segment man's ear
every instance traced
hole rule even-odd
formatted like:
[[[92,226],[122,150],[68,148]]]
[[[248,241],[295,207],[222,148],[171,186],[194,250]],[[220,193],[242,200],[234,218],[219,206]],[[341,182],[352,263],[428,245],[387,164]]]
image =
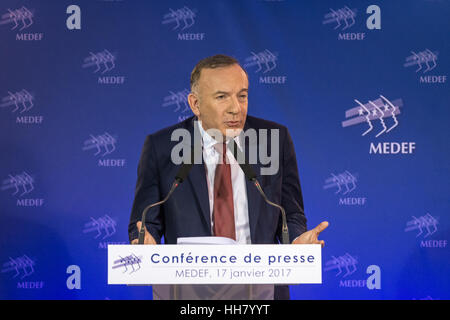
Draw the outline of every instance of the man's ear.
[[[199,105],[199,100],[198,96],[194,93],[190,92],[188,96],[188,102],[191,109],[195,116],[196,115],[198,118],[200,114]]]

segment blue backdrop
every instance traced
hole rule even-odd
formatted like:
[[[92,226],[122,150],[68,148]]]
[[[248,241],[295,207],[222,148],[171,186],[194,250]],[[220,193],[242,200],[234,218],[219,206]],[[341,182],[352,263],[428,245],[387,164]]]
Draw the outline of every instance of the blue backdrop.
[[[449,211],[449,112],[450,1],[440,0],[388,1],[325,1],[263,0],[225,1],[51,0],[34,1],[2,0],[0,6],[0,299],[151,299],[151,287],[107,286],[107,243],[128,243],[127,226],[134,194],[137,165],[145,135],[191,116],[185,97],[189,91],[189,74],[199,59],[218,53],[233,55],[244,65],[250,77],[249,114],[278,122],[288,127],[294,140],[309,229],[326,219],[331,225],[321,236],[327,242],[323,252],[323,284],[291,286],[292,299],[446,299],[450,298]]]

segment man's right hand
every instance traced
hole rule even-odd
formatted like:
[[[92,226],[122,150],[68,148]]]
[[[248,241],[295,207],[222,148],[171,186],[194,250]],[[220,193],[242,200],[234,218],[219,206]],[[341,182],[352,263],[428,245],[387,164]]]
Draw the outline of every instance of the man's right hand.
[[[145,233],[144,240],[144,244],[157,244],[155,240],[152,236],[148,231],[144,225]],[[138,232],[141,230],[142,223],[140,220],[137,224]],[[132,240],[131,244],[138,244],[138,239],[133,239],[135,240]]]

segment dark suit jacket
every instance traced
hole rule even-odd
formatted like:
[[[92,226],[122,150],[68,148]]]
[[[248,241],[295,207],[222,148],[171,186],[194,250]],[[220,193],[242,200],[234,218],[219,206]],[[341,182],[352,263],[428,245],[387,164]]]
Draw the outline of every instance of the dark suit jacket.
[[[161,206],[148,211],[146,219],[146,228],[159,244],[163,235],[166,244],[175,244],[178,237],[211,236],[210,212],[205,165],[201,163],[193,166],[187,179],[177,188],[168,201]],[[188,145],[194,143],[194,139],[201,139],[201,135],[195,132],[197,126],[194,121],[196,117],[191,117],[182,122],[147,136],[143,148],[138,168],[138,175],[133,206],[129,226],[129,235],[130,241],[139,237],[136,222],[140,221],[144,208],[150,204],[162,200],[169,191],[180,165],[175,165],[171,160],[172,148],[180,142],[171,140],[172,133],[175,129],[182,128],[188,130],[191,135],[191,141],[185,141]],[[290,242],[306,230],[306,219],[304,213],[302,195],[298,173],[296,156],[292,140],[286,127],[276,123],[247,115],[244,131],[250,128],[257,130],[262,129],[279,129],[279,171],[273,175],[260,175],[261,163],[251,164],[261,185],[269,200],[281,205],[286,211]],[[266,203],[252,182],[246,180],[251,241],[254,244],[275,244],[281,242],[281,214],[278,209],[271,206]],[[247,158],[251,148],[258,150],[259,140],[256,145],[252,144],[246,138],[245,145],[245,151]],[[271,150],[271,139],[268,133],[267,150]],[[201,153],[201,140],[198,140],[196,145],[200,147],[196,152]],[[285,292],[281,297],[286,299]]]

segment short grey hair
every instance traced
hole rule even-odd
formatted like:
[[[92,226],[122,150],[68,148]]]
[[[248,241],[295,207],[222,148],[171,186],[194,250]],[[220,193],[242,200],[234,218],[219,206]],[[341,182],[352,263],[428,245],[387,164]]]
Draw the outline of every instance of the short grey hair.
[[[230,66],[237,65],[241,67],[246,74],[248,79],[248,74],[240,64],[237,59],[226,55],[220,54],[205,58],[199,61],[196,65],[191,73],[190,81],[191,91],[194,91],[194,89],[197,84],[201,74],[201,70],[207,68],[213,69],[217,68]]]

